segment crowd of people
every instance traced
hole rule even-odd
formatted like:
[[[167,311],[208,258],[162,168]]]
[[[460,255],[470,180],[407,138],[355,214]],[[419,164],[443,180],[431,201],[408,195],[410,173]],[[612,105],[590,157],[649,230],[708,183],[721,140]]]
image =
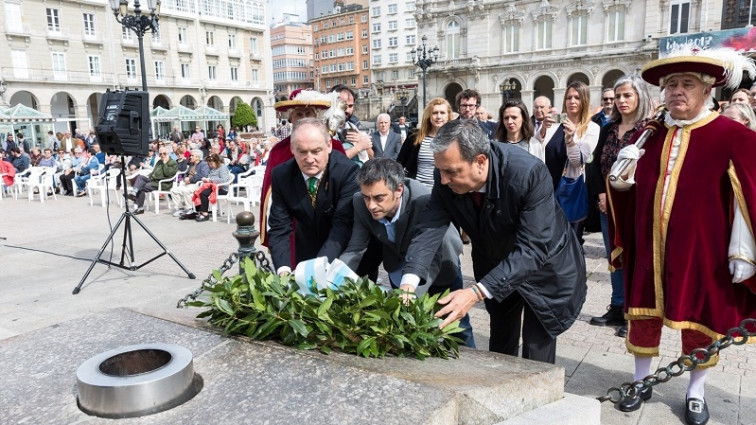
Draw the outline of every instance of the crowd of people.
[[[123,168],[128,182],[128,199],[132,200],[134,214],[143,214],[145,199],[148,193],[155,190],[170,191],[171,200],[176,207],[172,215],[184,219],[207,220],[209,193],[206,187],[194,194],[200,187],[228,182],[232,175],[234,184],[239,175],[259,166],[266,164],[271,148],[278,140],[274,137],[243,139],[238,134],[238,129],[232,129],[226,134],[222,125],[217,125],[216,138],[208,138],[199,126],[188,138],[176,126],[167,139],[156,139],[150,143],[147,154],[126,156]],[[112,167],[121,168],[119,155],[105,155],[93,131],[86,137],[75,130],[73,138],[70,132],[53,134],[49,132],[50,138],[43,149],[36,146],[30,148],[21,134],[8,133],[0,151],[0,170],[6,191],[10,194],[17,173],[21,178],[33,167],[49,167],[53,173],[52,186],[45,195],[59,194],[80,197],[87,196],[87,183],[92,177],[104,174]],[[225,194],[226,188],[219,188],[220,194]],[[119,178],[117,184],[119,190],[122,184]]]
[[[531,112],[521,100],[504,101],[491,121],[476,89],[462,90],[453,101],[433,97],[421,113],[417,128],[411,128],[403,117],[393,125],[388,114],[378,115],[374,132],[367,131],[354,113],[356,97],[350,86],[336,85],[328,94],[299,89],[274,107],[285,118],[271,131],[278,143],[246,141],[219,126],[220,139],[210,142],[200,127],[187,140],[179,135],[169,143],[155,142],[147,156],[130,158],[126,168],[133,174],[129,195],[140,214],[146,193],[155,190],[170,191],[179,218],[206,222],[214,185],[234,179],[253,165],[265,165],[261,195],[261,243],[268,247],[276,273],[288,276],[300,262],[320,257],[342,260],[360,275],[375,279],[381,264],[388,275],[388,283],[404,297],[453,291],[439,300],[442,328],[459,319],[463,344],[475,347],[468,309],[482,301],[491,318],[489,350],[554,364],[557,337],[575,323],[588,291],[582,235],[586,231],[602,232],[612,288],[607,313],[589,320],[593,326],[614,326],[635,360],[634,380],[640,383],[649,372],[653,356],[658,356],[662,325],[681,330],[683,354],[701,355],[694,349],[705,347],[747,318],[756,318],[756,245],[752,223],[756,220],[756,131],[756,88],[735,90],[728,102],[716,102],[712,96],[713,87],[738,88],[744,71],[756,78],[753,62],[726,59],[730,53],[680,52],[647,64],[639,74],[627,75],[602,90],[600,107],[592,112],[589,87],[578,80],[567,85],[560,112],[545,95],[534,98]],[[104,157],[95,144],[71,147],[74,156],[58,183],[66,193],[81,192],[90,174],[114,165],[118,158]],[[684,401],[686,424],[702,425],[710,420],[704,389],[707,368],[719,360],[715,355],[692,370]],[[15,168],[66,159],[67,142],[58,139],[62,148],[30,154],[14,144],[0,152]],[[463,243],[470,243],[475,284],[463,287],[460,262]],[[617,404],[620,411],[635,411],[652,396],[652,387],[639,385],[637,397],[628,397]],[[564,185],[583,182],[587,197],[564,200],[561,194]],[[567,203],[585,203],[581,217],[566,215]],[[660,103],[651,98],[651,85],[662,89]],[[165,182],[180,172],[181,180]]]

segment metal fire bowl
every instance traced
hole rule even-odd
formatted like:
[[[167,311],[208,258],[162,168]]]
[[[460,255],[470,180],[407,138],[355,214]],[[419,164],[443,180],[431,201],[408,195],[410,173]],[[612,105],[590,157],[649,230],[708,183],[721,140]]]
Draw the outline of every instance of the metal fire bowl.
[[[109,418],[121,418],[147,415],[171,409],[189,400],[202,389],[202,378],[193,371],[193,357],[190,351],[178,345],[159,343],[150,343],[123,347],[102,353],[91,358],[82,364],[77,371],[79,408],[87,414]]]

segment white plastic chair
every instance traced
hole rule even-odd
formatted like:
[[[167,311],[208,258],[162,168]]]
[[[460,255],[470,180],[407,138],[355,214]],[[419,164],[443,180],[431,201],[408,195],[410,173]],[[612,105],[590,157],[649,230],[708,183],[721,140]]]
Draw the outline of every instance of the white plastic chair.
[[[97,175],[91,177],[87,182],[86,190],[90,201],[90,206],[93,206],[95,191],[99,191],[100,195],[101,206],[104,208],[106,206],[107,198],[107,192],[111,190],[114,192],[114,198],[119,206],[122,206],[122,198],[118,196],[117,187],[121,171],[118,167],[111,167],[104,173]]]
[[[141,168],[136,170],[130,175],[126,175],[127,183],[127,187],[125,188],[127,192],[133,187],[132,184],[137,175],[143,175],[149,177],[150,173],[152,172],[152,168]],[[145,197],[145,204],[146,204],[152,201],[152,197],[148,194]]]
[[[243,204],[244,211],[251,212],[251,205],[259,205],[260,201],[262,183],[263,179],[263,175],[252,174],[243,179],[238,179],[239,183],[230,185],[228,194],[221,198],[226,201],[226,207],[227,223],[230,223],[230,219],[234,214],[231,204]],[[245,191],[244,196],[241,196],[240,191],[242,187]]]
[[[231,186],[234,179],[233,173],[231,174],[228,181],[223,183],[216,184],[215,192],[216,196],[216,203],[211,205],[212,218],[213,222],[217,222],[218,207],[221,202],[224,201],[228,202],[228,198],[232,197],[232,190]],[[220,195],[219,190],[223,187],[227,187],[228,191],[226,195]]]
[[[158,189],[154,190],[150,192],[153,198],[154,202],[155,210],[155,214],[159,214],[159,205],[160,197],[162,194],[167,202],[167,206],[170,212],[172,205],[172,199],[170,195],[170,189],[166,191],[159,190],[163,183],[173,182],[173,187],[183,180],[184,172],[178,172],[174,177],[165,179],[159,181],[158,185]]]
[[[40,202],[43,203],[47,197],[47,191],[51,192],[54,199],[57,200],[57,197],[53,190],[53,181],[55,173],[55,168],[51,167],[32,167],[32,173],[29,178],[28,185],[29,192],[28,197],[29,201],[32,201],[34,197],[34,189],[36,189],[39,193]]]
[[[14,192],[14,198],[17,199],[23,192],[25,186],[28,190],[29,186],[30,178],[32,178],[32,166],[21,172],[16,174],[14,178],[14,186],[13,184]]]

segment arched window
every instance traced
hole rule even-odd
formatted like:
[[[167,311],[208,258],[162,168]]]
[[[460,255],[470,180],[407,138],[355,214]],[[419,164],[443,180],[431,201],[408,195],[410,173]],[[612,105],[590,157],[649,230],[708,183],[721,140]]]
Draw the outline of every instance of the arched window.
[[[458,59],[460,55],[461,45],[460,23],[455,20],[451,20],[447,25],[446,32],[446,55],[447,59]]]

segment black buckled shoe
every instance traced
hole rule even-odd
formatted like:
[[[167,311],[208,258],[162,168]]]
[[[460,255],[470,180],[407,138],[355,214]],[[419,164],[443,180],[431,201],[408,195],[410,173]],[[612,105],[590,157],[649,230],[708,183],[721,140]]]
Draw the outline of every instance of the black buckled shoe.
[[[195,219],[197,217],[197,213],[195,212],[191,212],[189,213],[185,213],[180,215],[179,218],[181,220]]]
[[[616,332],[615,335],[622,338],[626,338],[628,331],[627,324],[625,321],[625,324],[620,327]]]
[[[590,320],[590,324],[596,326],[622,326],[625,322],[623,308],[623,306],[619,305],[609,305],[605,314],[601,316],[594,317]]]
[[[619,410],[626,412],[632,412],[638,410],[641,406],[643,402],[648,400],[651,398],[653,390],[652,387],[647,387],[640,391],[637,397],[633,398],[627,398],[621,401],[618,406]]]
[[[696,398],[686,398],[685,422],[689,425],[703,425],[707,424],[710,417],[707,404],[704,400]]]

